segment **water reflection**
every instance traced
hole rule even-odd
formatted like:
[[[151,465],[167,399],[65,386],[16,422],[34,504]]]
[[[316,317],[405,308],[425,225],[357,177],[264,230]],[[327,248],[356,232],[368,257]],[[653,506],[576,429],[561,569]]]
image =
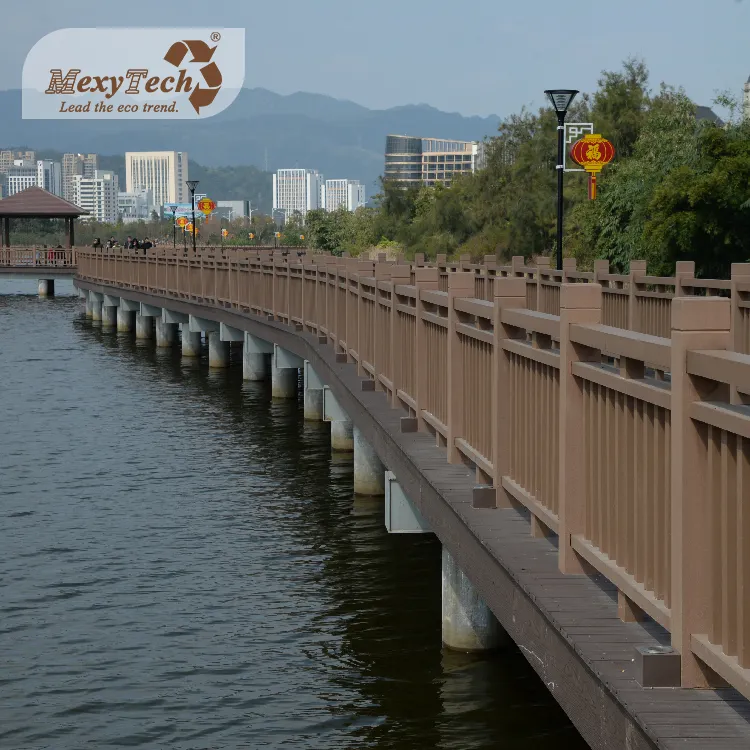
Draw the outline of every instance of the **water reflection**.
[[[244,383],[237,357],[226,371],[208,371],[206,360],[182,359],[178,348],[157,350],[153,343],[94,327],[81,318],[76,301],[0,297],[6,341],[0,361],[0,405],[8,416],[6,435],[0,437],[0,472],[6,481],[1,501],[0,580],[7,584],[0,638],[0,702],[11,719],[0,726],[0,747],[48,746],[63,750],[85,746],[351,748],[585,748],[555,703],[516,649],[482,658],[447,652],[440,645],[440,547],[434,537],[385,534],[382,500],[352,497],[352,457],[330,453],[327,425],[304,423],[299,401],[271,401],[269,383]],[[67,444],[58,462],[47,459],[60,445],[61,435]],[[54,358],[38,356],[56,347],[64,350]],[[28,457],[38,448],[40,457],[30,468]],[[45,416],[37,425],[30,410]]]

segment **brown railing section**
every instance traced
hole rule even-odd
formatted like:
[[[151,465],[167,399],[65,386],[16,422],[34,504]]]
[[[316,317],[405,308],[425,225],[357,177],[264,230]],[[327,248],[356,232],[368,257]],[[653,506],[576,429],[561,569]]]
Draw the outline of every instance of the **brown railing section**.
[[[39,266],[44,267],[67,268],[74,268],[76,264],[76,249],[68,249],[37,247],[0,248],[0,268],[26,268]]]
[[[597,571],[618,586],[620,616],[628,621],[650,616],[671,633],[674,646],[681,652],[683,686],[706,686],[719,675],[750,697],[750,373],[748,318],[750,307],[750,265],[735,265],[731,282],[694,280],[691,267],[680,265],[674,278],[648,277],[636,263],[628,276],[612,276],[601,263],[590,274],[526,267],[517,261],[508,268],[462,263],[432,267],[319,256],[282,258],[258,253],[206,254],[196,257],[78,251],[80,279],[208,305],[273,316],[326,339],[424,430],[430,432],[452,463],[464,462],[475,470],[477,484],[495,488],[474,493],[477,503],[525,508],[531,516],[533,534],[558,534],[559,568],[569,574]],[[667,334],[661,336],[611,325],[626,323]],[[492,300],[476,297],[492,288]],[[545,311],[528,309],[532,301]]]

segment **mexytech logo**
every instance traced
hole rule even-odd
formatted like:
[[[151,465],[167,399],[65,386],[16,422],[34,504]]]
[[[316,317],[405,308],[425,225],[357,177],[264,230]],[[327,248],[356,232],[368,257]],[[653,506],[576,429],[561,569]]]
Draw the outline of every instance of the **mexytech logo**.
[[[194,34],[187,30],[175,40],[174,29],[170,29],[170,40],[164,29],[123,30],[109,29],[113,44],[106,44],[108,65],[115,60],[116,70],[102,71],[101,58],[90,55],[78,55],[82,42],[45,46],[50,36],[63,33],[81,36],[97,29],[68,29],[48,35],[31,50],[24,66],[24,117],[173,117],[185,119],[213,115],[226,108],[235,98],[244,80],[244,29],[227,29]],[[86,63],[77,65],[55,65],[47,68],[43,88],[37,83],[43,62],[48,55],[57,58],[79,57]],[[161,43],[157,46],[143,41],[144,34],[157,37]],[[133,50],[128,40],[139,38],[138,48]],[[55,104],[54,114],[49,102],[40,100],[39,93]],[[123,46],[123,55],[116,54],[112,47]],[[33,78],[35,86],[27,86],[28,78]],[[103,47],[99,38],[95,47]]]
[[[198,83],[190,95],[189,100],[196,112],[200,113],[201,108],[211,105],[219,92],[222,82],[222,75],[216,63],[211,60],[217,47],[209,47],[206,42],[199,40],[177,42],[170,47],[164,59],[169,63],[177,68],[181,66],[188,53],[192,54],[191,63],[203,65],[199,70],[206,85],[202,89]]]

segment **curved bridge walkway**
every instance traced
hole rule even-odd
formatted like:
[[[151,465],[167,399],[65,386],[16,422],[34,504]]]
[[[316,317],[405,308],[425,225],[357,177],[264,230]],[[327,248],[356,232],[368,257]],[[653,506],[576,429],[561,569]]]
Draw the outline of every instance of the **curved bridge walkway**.
[[[205,334],[211,366],[227,366],[231,342],[241,342],[245,376],[254,380],[272,374],[274,396],[295,397],[298,369],[304,369],[305,416],[331,420],[333,445],[354,450],[355,490],[386,493],[386,523],[392,531],[433,532],[443,544],[443,637],[450,646],[482,648],[499,644],[500,633],[485,606],[512,638],[592,748],[737,749],[750,747],[750,444],[749,266],[735,266],[731,281],[695,280],[691,264],[680,264],[674,277],[647,277],[644,263],[617,277],[600,263],[592,274],[525,267],[521,258],[508,267],[439,262],[433,267],[320,256],[295,257],[253,252],[133,255],[78,250],[76,284],[87,303],[87,314],[111,329],[131,330],[164,346],[176,345],[179,325],[184,357],[195,354]]]

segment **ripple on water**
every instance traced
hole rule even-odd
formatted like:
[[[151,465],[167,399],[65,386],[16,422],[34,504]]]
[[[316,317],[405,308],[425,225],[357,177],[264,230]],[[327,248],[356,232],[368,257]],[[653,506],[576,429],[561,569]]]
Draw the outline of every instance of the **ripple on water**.
[[[382,528],[382,503],[352,499],[351,462],[330,457],[326,428],[304,424],[297,404],[271,404],[266,384],[242,383],[240,367],[214,378],[203,366],[183,366],[177,352],[156,353],[151,344],[92,328],[79,317],[80,303],[73,297],[42,301],[32,296],[1,296],[27,282],[0,282],[1,345],[0,518],[0,664],[0,748],[74,750],[84,747],[385,749],[582,748],[582,743],[519,653],[481,660],[440,650],[439,545],[430,537],[389,537]]]

